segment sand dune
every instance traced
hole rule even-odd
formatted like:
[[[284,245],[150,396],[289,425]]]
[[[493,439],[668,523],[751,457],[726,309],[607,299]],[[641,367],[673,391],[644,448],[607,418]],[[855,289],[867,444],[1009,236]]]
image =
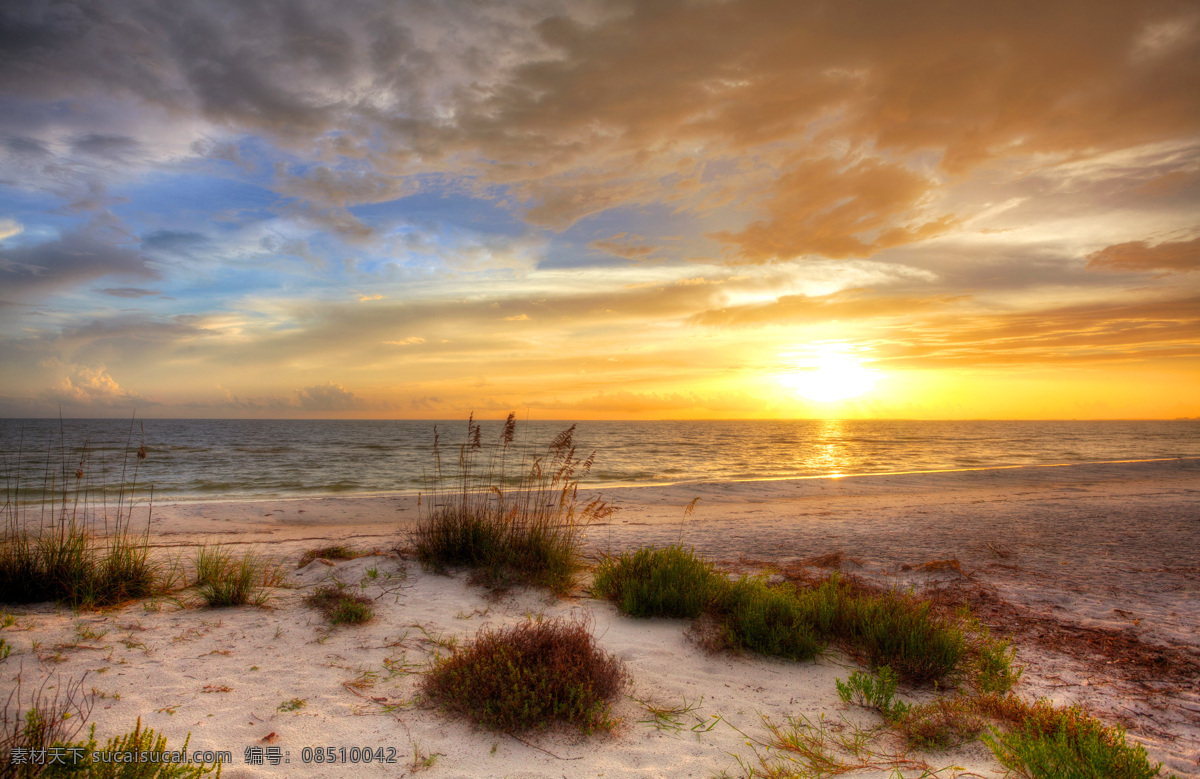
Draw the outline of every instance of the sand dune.
[[[11,609],[18,622],[2,632],[15,651],[1,666],[0,694],[7,694],[19,669],[27,686],[49,676],[85,678],[98,695],[92,717],[101,738],[127,731],[138,717],[179,745],[190,731],[190,749],[229,750],[234,758],[224,777],[402,775],[424,769],[430,777],[689,776],[738,775],[738,758],[754,761],[755,739],[766,739],[763,717],[777,723],[800,716],[833,730],[878,725],[878,715],[841,703],[833,685],[856,667],[835,652],[814,663],[709,655],[689,641],[683,621],[628,619],[581,590],[564,600],[525,590],[491,602],[461,576],[439,576],[391,553],[418,510],[411,495],[154,506],[151,535],[160,555],[188,549],[198,540],[248,545],[287,561],[289,588],[278,590],[267,608],[203,609],[191,607],[186,594],[89,614],[48,606]],[[971,601],[984,621],[1016,634],[1025,675],[1017,689],[1024,696],[1083,703],[1128,731],[1179,776],[1200,776],[1200,532],[1200,461],[1180,461],[626,488],[604,492],[622,508],[609,523],[590,527],[586,541],[590,554],[679,541],[737,571],[771,567],[782,576],[803,577],[833,567],[891,585],[938,589],[942,598]],[[612,712],[623,721],[614,733],[587,738],[558,731],[516,739],[476,728],[412,703],[418,672],[450,643],[467,641],[483,625],[508,625],[538,614],[590,619],[600,644],[623,659],[633,681]],[[889,764],[896,743],[883,735],[873,743],[874,764],[856,776],[888,776],[896,765],[917,776],[921,760],[944,776],[1001,776],[1004,772],[981,743]],[[377,617],[365,626],[329,629],[320,614],[300,602],[310,588],[335,579],[373,598]],[[381,748],[395,763],[305,763],[306,747]],[[346,542],[381,554],[294,567],[305,549]],[[278,748],[281,765],[246,765],[246,747]],[[654,723],[648,705],[686,707],[673,723]],[[430,769],[414,763],[414,754],[437,757]],[[699,496],[696,514],[683,518],[683,506]]]

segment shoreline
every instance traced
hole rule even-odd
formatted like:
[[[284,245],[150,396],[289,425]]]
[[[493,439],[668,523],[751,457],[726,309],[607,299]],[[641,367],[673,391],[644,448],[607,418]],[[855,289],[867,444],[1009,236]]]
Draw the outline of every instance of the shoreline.
[[[190,731],[194,748],[232,749],[239,761],[222,771],[225,777],[385,775],[379,766],[253,768],[241,764],[241,749],[273,734],[295,757],[305,744],[387,745],[442,754],[429,776],[561,776],[568,757],[572,775],[641,776],[705,776],[736,767],[730,753],[749,754],[733,725],[756,738],[764,733],[759,715],[843,718],[867,728],[877,715],[840,704],[832,681],[853,669],[837,654],[809,664],[750,657],[709,656],[689,641],[679,620],[629,620],[581,590],[561,602],[525,590],[493,603],[460,575],[439,577],[388,554],[416,515],[416,495],[155,505],[150,532],[155,547],[182,551],[198,541],[248,545],[287,561],[288,578],[298,589],[280,591],[269,609],[181,609],[167,599],[78,616],[53,607],[15,608],[19,624],[2,632],[16,648],[3,667],[6,681],[16,660],[30,678],[89,671],[88,684],[105,693],[92,717],[104,738],[127,731],[138,714],[176,747]],[[1200,461],[1172,460],[890,475],[633,487],[602,491],[623,510],[586,530],[588,555],[681,541],[731,571],[763,571],[799,579],[838,570],[880,585],[938,592],[949,602],[969,601],[998,633],[1016,632],[1017,662],[1027,668],[1017,694],[1085,705],[1145,744],[1167,774],[1200,777],[1200,587]],[[413,673],[389,676],[388,668],[418,668],[440,650],[437,640],[465,642],[484,624],[505,626],[537,613],[586,615],[600,643],[627,662],[638,699],[666,703],[705,699],[698,712],[722,723],[706,734],[666,732],[645,723],[646,709],[624,698],[613,709],[624,722],[615,735],[585,740],[555,732],[531,737],[532,747],[402,703],[412,697]],[[318,614],[299,603],[305,592],[330,577],[366,592],[380,604],[377,620],[362,627],[327,630]],[[1004,774],[985,747],[978,745],[920,757],[935,767],[957,764],[978,777]],[[301,552],[331,543],[347,543],[385,554],[342,562],[318,560],[295,570]],[[398,576],[391,593],[366,573],[371,568]],[[290,713],[276,708],[292,698],[306,698],[306,707]],[[106,636],[81,642],[79,624]],[[694,516],[683,519],[683,507],[699,496]],[[204,685],[229,686],[229,692],[207,693]],[[905,699],[924,699],[922,691],[904,691]]]
[[[585,483],[580,487],[590,492],[601,493],[607,490],[627,490],[643,488],[680,487],[722,483],[741,484],[745,483],[834,479],[849,479],[890,476],[924,475],[986,471],[1050,468],[1066,468],[1099,465],[1187,461],[1200,461],[1200,455],[1178,455],[1180,456],[1072,462],[1012,464],[890,471],[875,471],[844,473],[839,472],[805,475],[795,475],[716,479],[696,479],[665,481]],[[306,494],[250,495],[203,497],[189,495],[160,497],[156,499],[164,505],[218,503],[257,503],[273,501],[300,501],[339,498],[385,498],[399,496],[414,496],[424,493],[424,489],[399,489],[395,490],[379,490],[320,492]]]

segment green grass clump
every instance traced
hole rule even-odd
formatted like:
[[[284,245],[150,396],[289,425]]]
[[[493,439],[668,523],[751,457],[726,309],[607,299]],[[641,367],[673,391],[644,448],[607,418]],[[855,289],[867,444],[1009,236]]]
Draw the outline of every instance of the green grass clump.
[[[713,607],[713,613],[719,625],[721,642],[732,649],[748,649],[762,654],[780,656],[796,660],[808,660],[817,656],[825,647],[825,639],[819,631],[813,608],[817,600],[788,587],[770,586],[760,578],[744,577],[736,581],[724,583]]]
[[[944,750],[981,737],[1011,774],[1029,779],[1145,779],[1160,775],[1161,764],[1150,764],[1144,746],[1127,743],[1123,728],[1107,726],[1077,706],[1060,708],[1045,700],[1031,703],[1015,695],[989,692],[943,698],[913,706],[892,722],[910,748],[925,750]]]
[[[635,616],[705,617],[701,640],[710,647],[752,651],[800,660],[813,658],[833,641],[876,666],[889,666],[900,679],[913,683],[934,682],[960,670],[969,649],[974,652],[978,674],[991,690],[1016,681],[1010,666],[1012,656],[1007,644],[994,644],[982,639],[969,646],[965,628],[934,613],[930,602],[899,592],[876,593],[851,587],[834,574],[817,587],[799,588],[788,584],[772,585],[760,577],[745,577],[731,581],[689,550],[674,546],[662,549],[644,548],[604,560],[596,570],[593,592],[614,602],[622,612]]]
[[[0,603],[28,603],[56,601],[83,608],[99,607],[150,595],[168,586],[160,565],[151,560],[149,548],[149,520],[152,507],[146,501],[146,526],[134,529],[135,496],[139,463],[146,457],[144,444],[134,457],[128,444],[119,489],[113,490],[92,484],[87,474],[88,451],[84,448],[77,466],[68,465],[65,450],[56,465],[48,451],[41,498],[26,506],[20,481],[21,463],[18,453],[13,484],[4,461],[5,499],[0,513]],[[109,502],[115,492],[117,498],[115,507]]]
[[[860,704],[878,710],[886,721],[897,721],[903,719],[909,710],[909,705],[895,698],[898,681],[894,672],[887,666],[882,666],[875,673],[853,672],[845,684],[838,678],[835,682],[839,696],[843,701],[849,703],[856,695]]]
[[[306,605],[320,609],[332,624],[362,624],[368,622],[373,616],[371,599],[365,596],[352,594],[335,585],[324,585],[304,599]]]
[[[278,565],[249,549],[240,558],[236,558],[227,550],[218,546],[202,547],[198,548],[195,565],[200,597],[206,606],[215,608],[248,605],[262,606],[270,596],[267,588],[278,587],[283,582],[283,574]]]
[[[662,617],[697,618],[710,607],[722,584],[722,579],[707,562],[695,556],[693,552],[677,546],[670,546],[662,549],[645,547],[603,560],[596,570],[593,582],[593,592],[598,596],[615,602],[621,611],[635,617]]]
[[[103,606],[153,594],[158,584],[158,568],[150,559],[148,537],[121,529],[114,535],[98,536],[86,525],[69,520],[55,528],[32,528],[11,522],[0,540],[0,601],[7,603],[27,603],[57,601],[80,607]]]
[[[925,683],[941,679],[956,669],[967,654],[967,636],[961,627],[932,613],[932,605],[914,596],[897,592],[879,593],[844,593],[840,601],[834,630],[852,652],[860,653],[874,665],[888,665],[905,680],[915,683]]]
[[[435,473],[430,494],[419,497],[422,513],[409,540],[422,564],[437,571],[459,565],[474,568],[476,581],[499,591],[514,583],[543,586],[561,594],[569,590],[580,567],[579,536],[589,522],[608,516],[614,509],[598,498],[585,502],[578,500],[578,478],[590,470],[594,455],[580,460],[573,441],[574,426],[557,435],[542,454],[519,466],[516,478],[509,474],[515,431],[515,415],[510,413],[499,443],[484,454],[480,425],[469,419],[467,442],[459,447],[457,475],[445,476],[436,431],[434,443]]]
[[[62,745],[67,751],[64,763],[48,763],[37,776],[41,779],[196,779],[211,775],[220,776],[220,764],[164,762],[165,752],[187,752],[190,733],[178,750],[168,750],[166,737],[158,734],[151,728],[143,728],[139,717],[135,729],[122,736],[111,738],[102,749],[98,747],[93,724],[87,741]],[[81,757],[77,763],[72,763],[72,753]]]
[[[957,610],[956,617],[965,629],[967,637],[966,658],[964,663],[966,679],[977,692],[984,694],[1010,692],[1022,675],[1023,668],[1015,664],[1016,650],[1011,641],[992,638],[988,629],[975,618],[967,607],[963,606]]]
[[[1117,727],[1108,727],[1078,707],[1058,708],[1044,700],[1031,704],[1013,696],[992,695],[979,697],[981,709],[1008,726],[983,736],[985,742],[1004,766],[1018,775],[1030,779],[1143,779],[1159,775],[1161,764],[1150,765],[1144,746],[1127,744],[1124,729]]]
[[[232,567],[233,563],[231,549],[220,544],[199,544],[195,550],[193,560],[193,583],[199,586],[211,584],[220,580],[226,576],[226,572]]]
[[[625,685],[625,673],[619,660],[597,647],[586,623],[556,619],[537,622],[529,621],[507,629],[483,629],[471,645],[438,661],[420,683],[423,693],[446,710],[466,717],[481,725],[508,733],[542,728],[556,721],[571,723],[585,732],[610,729],[616,724],[609,716],[610,702]]]

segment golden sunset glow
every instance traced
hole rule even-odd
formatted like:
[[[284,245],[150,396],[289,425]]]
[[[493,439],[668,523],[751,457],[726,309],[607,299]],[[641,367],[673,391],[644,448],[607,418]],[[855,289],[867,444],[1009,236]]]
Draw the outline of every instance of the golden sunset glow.
[[[818,345],[813,366],[801,368],[791,375],[784,376],[781,380],[784,385],[793,389],[798,395],[809,400],[825,403],[829,403],[857,397],[869,392],[874,388],[878,377],[877,372],[866,367],[843,345]]]
[[[16,15],[0,90],[0,416],[248,417],[489,418],[520,408],[536,419],[809,417],[968,418],[1200,417],[1200,16],[1187,3],[1054,1],[1037,6],[783,2],[779,0],[545,5],[537,2],[407,4],[370,0],[291,13],[271,3],[180,3],[168,16],[104,0],[79,9],[86,26],[63,23],[70,13]]]

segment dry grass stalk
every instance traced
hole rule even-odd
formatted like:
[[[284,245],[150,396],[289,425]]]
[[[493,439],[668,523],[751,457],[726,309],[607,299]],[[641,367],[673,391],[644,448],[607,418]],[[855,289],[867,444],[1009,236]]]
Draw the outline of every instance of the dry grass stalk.
[[[452,477],[443,473],[440,439],[435,429],[434,446],[435,472],[428,493],[421,494],[418,503],[422,513],[410,540],[421,562],[437,570],[453,564],[475,568],[478,581],[500,590],[513,581],[546,586],[560,593],[569,589],[580,566],[579,542],[582,531],[592,522],[610,516],[614,507],[599,497],[584,502],[578,495],[579,480],[592,468],[595,452],[580,460],[574,441],[574,425],[558,434],[541,454],[514,464],[515,414],[509,414],[498,444],[485,450],[479,424],[469,418],[466,442],[459,446],[457,471]]]

